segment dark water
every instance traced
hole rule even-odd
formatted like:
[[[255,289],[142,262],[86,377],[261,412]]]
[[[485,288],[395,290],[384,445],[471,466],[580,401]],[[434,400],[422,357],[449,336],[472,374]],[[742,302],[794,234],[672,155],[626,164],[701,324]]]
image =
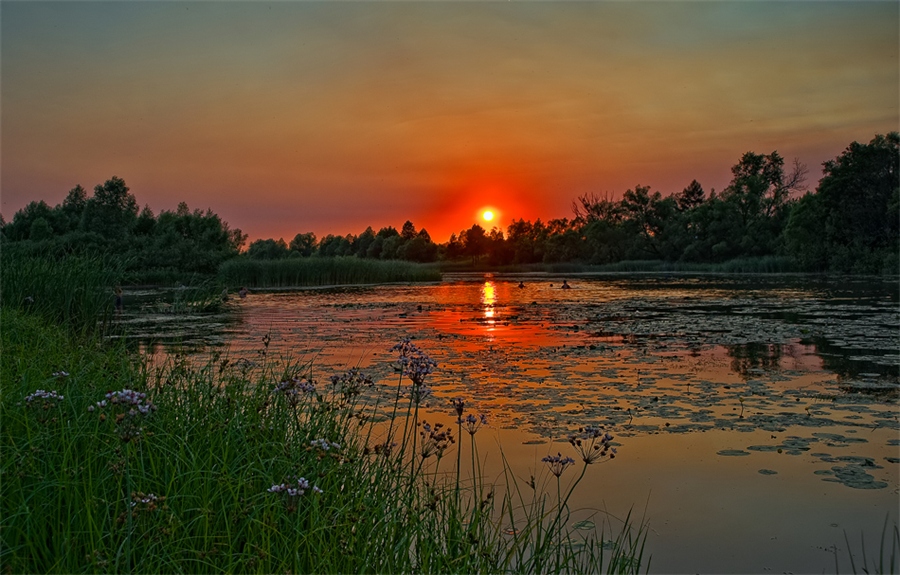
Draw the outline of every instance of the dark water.
[[[431,379],[430,415],[452,421],[449,401],[457,396],[490,418],[491,426],[479,435],[479,452],[489,468],[501,449],[521,478],[544,473],[541,457],[570,449],[564,438],[583,424],[609,428],[619,444],[619,458],[590,469],[576,494],[574,525],[602,524],[604,519],[624,516],[632,506],[647,513],[651,530],[649,541],[653,572],[834,572],[836,552],[843,570],[850,570],[844,531],[857,548],[861,531],[875,553],[886,515],[896,521],[900,483],[900,417],[898,405],[900,354],[900,290],[896,281],[775,276],[763,278],[634,276],[566,277],[573,289],[560,289],[563,276],[457,276],[433,285],[398,285],[258,293],[231,301],[225,314],[190,316],[154,313],[153,293],[133,294],[123,322],[136,346],[159,357],[182,351],[200,359],[219,352],[233,360],[261,361],[263,356],[312,362],[313,377],[322,383],[332,374],[359,365],[392,390],[396,380],[388,347],[408,336],[440,364]]]

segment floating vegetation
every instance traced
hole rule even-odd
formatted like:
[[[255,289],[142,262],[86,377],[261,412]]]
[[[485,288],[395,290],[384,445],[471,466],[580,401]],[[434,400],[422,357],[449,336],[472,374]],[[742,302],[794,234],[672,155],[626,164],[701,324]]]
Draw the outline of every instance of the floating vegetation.
[[[434,285],[326,289],[252,295],[240,303],[242,325],[223,328],[250,342],[272,332],[272,353],[303,347],[322,366],[372,365],[375,380],[393,377],[370,353],[388,341],[410,335],[441,350],[441,371],[431,382],[436,402],[465,393],[492,411],[492,425],[533,435],[524,445],[539,445],[569,433],[584,423],[617,429],[621,437],[719,432],[745,434],[737,456],[769,457],[773,454],[814,458],[810,451],[837,450],[882,461],[885,441],[870,439],[868,433],[900,429],[895,396],[878,390],[898,388],[900,317],[897,308],[872,299],[831,298],[831,287],[805,281],[772,280],[762,284],[718,278],[581,279],[576,290],[565,292],[549,287],[557,279],[530,280],[527,296],[514,289],[519,280],[491,279],[491,305],[484,303],[484,278],[462,279]]]
[[[777,475],[778,473],[777,471],[769,469],[762,469],[758,470],[758,473],[762,475]]]
[[[821,475],[830,475],[822,479],[823,481],[839,483],[848,487],[856,489],[883,489],[889,485],[885,482],[876,480],[875,477],[866,472],[863,467],[854,463],[843,466],[833,466],[830,471],[827,470],[821,473],[815,472]]]

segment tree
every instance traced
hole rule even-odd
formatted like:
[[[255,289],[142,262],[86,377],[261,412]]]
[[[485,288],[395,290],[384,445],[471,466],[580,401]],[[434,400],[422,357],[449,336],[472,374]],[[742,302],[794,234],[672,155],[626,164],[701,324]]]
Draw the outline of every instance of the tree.
[[[416,237],[417,233],[416,229],[414,225],[411,221],[407,220],[403,225],[401,230],[400,235],[404,241],[409,241]]]
[[[776,151],[766,155],[747,152],[732,169],[733,179],[720,198],[736,210],[739,216],[739,225],[732,230],[733,240],[739,247],[740,255],[755,256],[772,254],[776,252],[783,227],[786,222],[790,205],[788,201],[790,193],[801,189],[806,175],[806,168],[796,160],[791,174],[784,173],[784,161]]]
[[[138,214],[138,205],[134,196],[129,193],[129,189],[121,178],[114,176],[102,185],[97,185],[94,190],[94,196],[86,201],[83,218],[83,228],[87,231],[97,232],[107,238],[114,239],[124,239],[131,231]]]
[[[686,211],[694,208],[705,201],[705,193],[700,183],[696,180],[692,180],[692,182],[680,193],[675,198],[677,206],[680,211]]]
[[[462,239],[463,249],[463,254],[472,258],[473,266],[478,258],[486,252],[488,240],[484,229],[476,223],[471,228],[460,233]]]
[[[275,240],[270,238],[257,240],[251,243],[246,254],[253,259],[258,259],[271,260],[285,258],[289,255],[290,251],[283,239]]]
[[[787,252],[803,264],[816,267],[821,266],[823,258],[827,257],[829,268],[835,270],[873,273],[885,270],[897,273],[900,236],[900,134],[893,132],[886,135],[877,135],[867,144],[852,142],[838,158],[824,162],[824,175],[819,183],[815,194],[805,198],[794,207],[785,232]],[[814,251],[807,245],[814,240]]]
[[[317,240],[316,235],[312,232],[307,232],[305,233],[298,233],[289,244],[290,251],[298,254],[302,257],[309,257],[317,250]]]

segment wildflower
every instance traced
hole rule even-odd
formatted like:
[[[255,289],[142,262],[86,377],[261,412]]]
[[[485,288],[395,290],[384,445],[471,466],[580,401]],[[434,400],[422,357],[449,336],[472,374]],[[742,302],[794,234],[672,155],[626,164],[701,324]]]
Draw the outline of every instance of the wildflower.
[[[424,460],[433,455],[437,455],[439,459],[445,450],[455,442],[450,429],[442,430],[443,424],[437,423],[432,427],[427,421],[423,421],[420,433],[422,440],[420,454]]]
[[[297,479],[296,486],[293,484],[284,483],[273,485],[267,490],[270,493],[285,493],[290,497],[296,497],[303,496],[307,491],[311,490],[315,493],[322,493],[323,491],[315,485],[311,486],[309,481],[305,477],[300,477]]]
[[[148,400],[145,393],[127,389],[118,391],[108,392],[103,400],[97,402],[93,407],[103,409],[109,407],[114,410],[122,409],[115,417],[115,421],[120,438],[126,442],[140,437],[142,430],[138,420],[157,410],[157,406]],[[106,415],[101,413],[101,421],[105,421]],[[90,407],[88,411],[94,411]]]
[[[465,425],[466,430],[470,435],[474,435],[479,429],[487,424],[487,418],[484,414],[480,414],[477,416],[470,414],[463,418],[458,418],[457,423],[461,425]]]
[[[591,426],[587,426],[579,429],[579,434],[569,436],[569,443],[576,449],[585,463],[590,464],[607,459],[614,459],[617,453],[616,448],[611,446],[610,442],[613,440],[613,436],[608,433]]]
[[[332,449],[339,449],[341,448],[340,444],[329,441],[325,439],[317,439],[310,442],[311,447],[321,450],[326,452]]]
[[[465,406],[465,402],[463,398],[457,398],[453,400],[452,399],[451,403],[458,417],[461,418],[464,411]]]
[[[44,404],[46,406],[50,405],[50,400],[62,401],[65,396],[60,395],[55,391],[47,391],[40,389],[25,397],[25,401],[30,405],[33,400],[40,399],[46,400]]]
[[[551,473],[557,477],[560,477],[567,467],[574,464],[575,460],[568,456],[564,457],[559,453],[555,456],[547,456],[542,459],[543,462],[547,463],[550,469]]]
[[[422,385],[412,385],[407,389],[406,394],[410,396],[415,403],[418,404],[422,402],[426,398],[432,394],[432,390],[428,386]]]
[[[63,370],[52,373],[52,377],[59,379],[63,379],[69,376],[69,373]]]
[[[316,389],[314,383],[307,379],[294,376],[287,380],[282,381],[276,385],[274,392],[282,394],[294,408],[298,404],[302,395],[311,395],[315,393]]]
[[[395,351],[399,352],[398,362],[400,366],[402,374],[410,378],[415,386],[422,386],[426,376],[433,372],[437,365],[435,361],[406,338],[391,348],[391,351]]]
[[[371,377],[363,373],[358,368],[352,368],[345,373],[340,375],[333,375],[330,379],[335,392],[340,392],[346,399],[356,395],[359,395],[363,387],[372,387],[374,383]]]
[[[373,452],[376,455],[388,455],[392,452],[393,448],[397,447],[398,443],[396,442],[387,442],[374,445],[373,448],[365,447],[363,452],[365,456]]]

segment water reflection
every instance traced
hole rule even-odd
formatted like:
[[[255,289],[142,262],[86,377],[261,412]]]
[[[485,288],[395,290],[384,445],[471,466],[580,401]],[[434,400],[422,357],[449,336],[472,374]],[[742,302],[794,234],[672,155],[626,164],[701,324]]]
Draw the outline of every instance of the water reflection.
[[[495,323],[495,313],[494,306],[496,299],[494,282],[490,280],[486,280],[482,287],[481,300],[483,308],[483,314],[485,321],[490,331]]]

